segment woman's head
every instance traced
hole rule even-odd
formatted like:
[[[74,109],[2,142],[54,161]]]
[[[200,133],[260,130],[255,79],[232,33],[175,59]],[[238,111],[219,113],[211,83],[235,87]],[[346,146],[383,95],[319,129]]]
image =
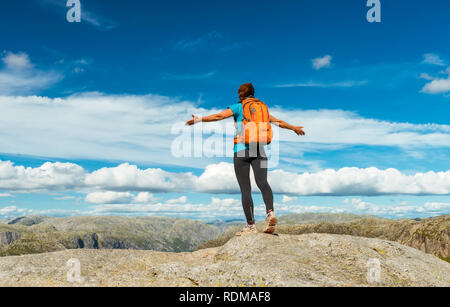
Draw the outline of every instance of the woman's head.
[[[255,92],[254,88],[252,84],[253,83],[246,83],[242,85],[239,88],[238,92],[239,98],[241,101],[250,96],[254,96]]]

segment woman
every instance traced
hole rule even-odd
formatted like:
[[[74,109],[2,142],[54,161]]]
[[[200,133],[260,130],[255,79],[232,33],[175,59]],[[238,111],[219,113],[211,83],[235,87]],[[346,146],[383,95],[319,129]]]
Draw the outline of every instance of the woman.
[[[235,235],[239,236],[257,233],[254,216],[254,207],[251,193],[250,170],[250,166],[252,167],[256,183],[262,193],[266,208],[267,216],[265,226],[263,232],[273,234],[277,223],[277,218],[274,211],[273,204],[273,194],[270,186],[267,180],[267,159],[263,147],[258,146],[256,154],[249,153],[249,145],[238,141],[234,147],[234,167],[237,179],[240,187],[243,207],[247,222],[247,226]],[[241,135],[241,130],[243,119],[243,111],[242,102],[250,98],[254,98],[255,89],[251,83],[247,83],[240,86],[238,93],[240,102],[229,106],[228,109],[220,113],[200,118],[192,115],[193,118],[186,123],[186,125],[193,125],[200,122],[213,122],[223,120],[233,116],[235,120],[237,129],[237,135]],[[306,135],[301,126],[293,126],[270,115],[268,120],[281,128],[292,130],[298,135]]]

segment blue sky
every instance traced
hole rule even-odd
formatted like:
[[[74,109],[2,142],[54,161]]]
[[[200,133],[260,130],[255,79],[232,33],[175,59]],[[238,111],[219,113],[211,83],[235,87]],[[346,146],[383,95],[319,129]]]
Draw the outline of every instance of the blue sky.
[[[0,219],[29,214],[71,215],[78,214],[165,215],[207,220],[242,218],[230,157],[174,157],[170,147],[177,138],[171,129],[192,114],[204,115],[220,110],[237,101],[236,90],[241,83],[253,81],[259,98],[267,102],[275,115],[291,123],[305,126],[308,137],[299,138],[286,131],[279,131],[279,161],[272,165],[269,177],[276,193],[275,200],[281,213],[314,211],[368,213],[396,218],[450,214],[450,164],[449,160],[450,128],[450,50],[446,33],[450,26],[448,1],[381,1],[381,23],[370,23],[365,19],[368,8],[364,0],[338,1],[226,1],[109,1],[81,0],[82,23],[67,23],[65,0],[3,1],[0,7],[0,106]],[[260,195],[256,194],[260,218],[263,214]]]

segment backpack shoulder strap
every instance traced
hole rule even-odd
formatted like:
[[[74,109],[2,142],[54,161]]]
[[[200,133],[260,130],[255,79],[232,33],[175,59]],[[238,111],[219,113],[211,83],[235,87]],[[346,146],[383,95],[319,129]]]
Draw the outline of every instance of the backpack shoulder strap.
[[[247,118],[246,114],[245,113],[245,108],[248,107],[246,106],[252,102],[252,100],[251,99],[247,99],[243,101],[242,104],[243,120],[247,122],[250,122],[251,120]]]

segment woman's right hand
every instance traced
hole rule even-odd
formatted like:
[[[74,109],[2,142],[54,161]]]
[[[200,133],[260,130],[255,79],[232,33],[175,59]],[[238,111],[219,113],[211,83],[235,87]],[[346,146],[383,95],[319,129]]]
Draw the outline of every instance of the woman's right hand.
[[[187,121],[185,125],[187,126],[191,126],[199,122],[201,122],[201,118],[194,115],[192,115],[192,119],[188,121]]]

